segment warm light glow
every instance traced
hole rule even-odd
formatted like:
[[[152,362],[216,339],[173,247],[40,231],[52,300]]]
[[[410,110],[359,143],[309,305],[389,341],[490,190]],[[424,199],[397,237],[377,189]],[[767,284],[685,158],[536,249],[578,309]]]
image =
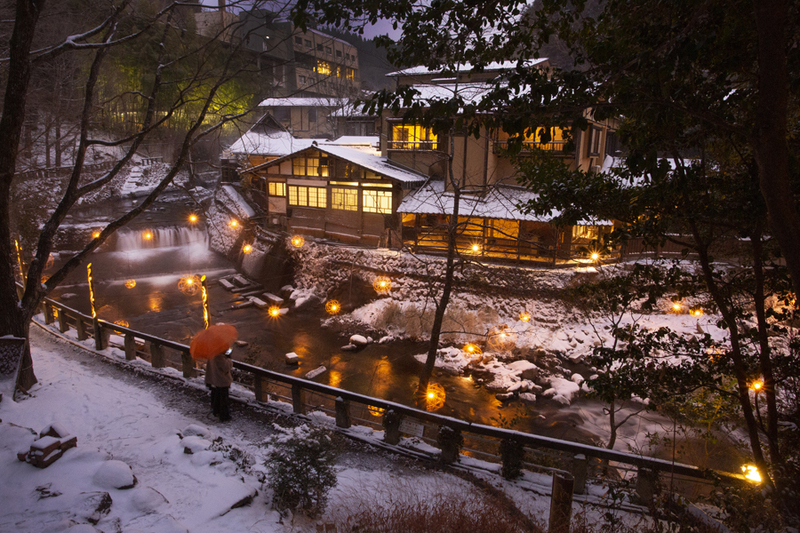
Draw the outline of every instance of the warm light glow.
[[[152,240],[153,236],[153,234],[152,232],[148,230],[143,233],[143,238],[146,240]]]
[[[592,261],[598,261],[600,257],[599,253],[595,252],[591,254],[591,257]]]
[[[26,279],[24,268],[24,264],[22,259],[22,255],[21,248],[18,241],[15,238],[15,244],[19,268],[22,279],[25,283]]]
[[[90,262],[87,266],[87,273],[88,283],[89,289],[90,303],[92,318],[96,320],[97,316],[95,305],[94,291],[93,282],[92,269],[92,265]]]
[[[492,350],[498,352],[511,351],[516,345],[516,333],[506,325],[504,324],[492,328],[487,334],[487,343]]]
[[[744,465],[741,467],[745,478],[755,483],[761,483],[762,477],[758,469],[755,465]]]
[[[189,222],[191,223],[195,223],[197,222],[199,218],[196,214],[193,213],[189,215]]]
[[[294,247],[298,248],[302,247],[305,241],[304,242],[304,237],[300,235],[296,235],[291,238],[291,243]]]
[[[229,226],[232,228],[236,228],[240,225],[239,224],[238,220],[234,219],[231,219],[229,222]]]
[[[341,311],[341,306],[337,300],[329,300],[325,305],[325,309],[328,314],[333,315],[337,314]]]
[[[675,312],[680,312],[682,309],[682,305],[679,303],[681,302],[674,302],[672,305],[672,310]]]
[[[761,390],[763,387],[763,381],[759,380],[755,380],[757,381],[752,382],[750,387],[753,391],[757,392]]]
[[[704,313],[703,309],[698,307],[699,308],[692,308],[690,311],[690,315],[697,317],[702,316]]]
[[[529,322],[531,319],[531,315],[528,311],[524,311],[520,313],[519,318],[521,321],[525,322]]]
[[[482,354],[482,349],[477,345],[473,343],[468,343],[463,347],[463,351],[468,353],[468,354],[477,356]]]
[[[131,289],[135,287],[136,285],[136,281],[133,279],[128,279],[127,281],[126,279],[124,286],[129,289]]]
[[[101,233],[100,231],[94,231],[92,234],[92,238],[96,239],[100,237]]]
[[[445,391],[443,386],[437,383],[429,383],[425,397],[426,403],[426,411],[437,411],[444,405],[446,396]]]
[[[276,306],[273,306],[269,307],[268,312],[269,316],[275,318],[279,316],[280,316],[281,312],[280,313],[280,308]]]
[[[248,244],[245,244],[242,249],[243,253],[248,254],[250,254],[253,250],[253,249],[252,245]]]
[[[129,327],[129,323],[125,320],[124,320],[121,319],[116,321],[113,323],[123,327]]]
[[[383,416],[384,412],[385,414],[385,409],[375,406],[370,406],[372,405],[368,406],[368,411],[369,411],[371,415],[378,417]]]
[[[185,294],[190,296],[196,294],[201,288],[201,278],[196,275],[191,275],[186,277],[179,280],[178,285],[179,290]]]
[[[476,243],[471,245],[471,251],[474,253],[479,253],[481,249],[480,245]]]
[[[210,322],[209,314],[209,310],[208,293],[205,281],[207,276],[203,275],[199,281],[202,291],[202,303],[203,307],[204,327],[206,330],[209,326]]]
[[[386,276],[377,276],[373,282],[373,287],[375,291],[379,294],[388,294],[391,290],[391,280]]]

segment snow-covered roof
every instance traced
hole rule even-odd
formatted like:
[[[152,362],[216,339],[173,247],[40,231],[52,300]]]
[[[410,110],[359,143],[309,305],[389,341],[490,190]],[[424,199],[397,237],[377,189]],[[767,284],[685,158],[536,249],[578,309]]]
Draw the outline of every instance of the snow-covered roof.
[[[309,147],[313,141],[312,139],[302,139],[296,138],[288,132],[276,131],[265,133],[254,128],[247,132],[234,142],[228,150],[232,154],[238,154],[272,156],[276,156],[281,157],[302,149]]]
[[[488,188],[485,194],[477,196],[462,193],[459,203],[459,215],[472,217],[523,221],[548,222],[558,215],[558,211],[554,210],[547,216],[542,216],[531,213],[526,214],[520,211],[517,206],[531,200],[538,198],[537,194],[517,186],[509,186],[496,184]],[[399,213],[448,215],[453,213],[454,201],[454,193],[444,191],[444,181],[431,180],[422,187],[408,194],[403,200],[398,208]],[[588,220],[580,221],[580,225],[612,225],[610,221]]]
[[[258,166],[248,170],[255,170],[278,164],[282,161],[303,151],[312,148],[328,155],[342,159],[388,178],[402,183],[411,184],[422,183],[427,180],[427,176],[398,167],[381,154],[375,147],[377,137],[342,137],[333,142],[320,141],[312,141],[313,145],[297,150],[280,158]]]
[[[387,77],[398,76],[417,76],[441,73],[443,69],[432,70],[424,66],[416,66],[386,74]],[[483,70],[485,72],[504,71],[514,69],[517,65],[517,61],[505,61],[503,62],[493,62],[486,65]],[[549,60],[546,58],[540,58],[538,59],[528,60],[523,63],[525,67],[530,67],[543,64]],[[473,72],[474,66],[468,63],[457,66],[458,72]]]
[[[415,96],[415,100],[421,100],[427,102],[434,100],[448,100],[452,98],[457,94],[467,103],[479,103],[482,99],[495,86],[484,83],[476,82],[468,82],[470,83],[448,84],[414,84],[414,88],[421,94]]]
[[[348,104],[349,100],[345,98],[309,97],[288,97],[286,98],[267,98],[260,103],[258,107],[312,107],[335,108],[340,108]]]
[[[388,178],[403,183],[422,183],[426,180],[427,176],[398,167],[393,164],[385,157],[381,156],[379,151],[367,146],[345,146],[329,143],[320,143],[315,147],[324,153],[350,162]]]
[[[335,145],[356,147],[361,147],[365,146],[370,147],[374,147],[378,146],[380,141],[378,136],[342,136],[334,140],[325,142],[326,145]]]

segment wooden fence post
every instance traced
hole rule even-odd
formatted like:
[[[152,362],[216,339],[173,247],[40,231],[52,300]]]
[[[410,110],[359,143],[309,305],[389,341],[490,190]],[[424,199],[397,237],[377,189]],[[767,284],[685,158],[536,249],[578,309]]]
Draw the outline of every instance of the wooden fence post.
[[[124,348],[126,360],[132,361],[136,359],[136,346],[134,334],[126,333],[124,339]]]
[[[304,414],[305,411],[304,400],[305,393],[301,386],[297,384],[292,384],[292,396],[293,412],[296,414]]]
[[[643,504],[646,505],[652,501],[657,492],[658,472],[652,469],[640,466],[637,471],[636,490],[638,496]]]
[[[77,340],[81,341],[86,340],[88,337],[86,330],[86,324],[83,319],[80,315],[75,317],[76,323]]]
[[[258,375],[254,375],[254,390],[255,400],[258,402],[264,402],[269,400],[266,397],[266,379]]]
[[[97,318],[93,318],[93,330],[95,345],[95,350],[101,351],[105,349],[105,339],[103,333],[102,326],[100,322]]]
[[[338,396],[335,400],[335,406],[336,426],[340,428],[347,428],[351,427],[350,406],[349,401]]]
[[[64,309],[60,308],[58,312],[59,332],[64,333],[69,330],[69,325],[67,321],[67,315]]]
[[[552,490],[548,533],[569,533],[571,521],[573,488],[573,479],[572,475],[566,472],[553,472]]]
[[[181,351],[182,373],[184,378],[192,378],[197,375],[195,362],[190,353],[191,352],[183,350],[185,351]]]
[[[43,309],[45,324],[49,325],[53,324],[54,320],[53,313],[53,308],[51,304],[46,301],[42,305]]]
[[[578,454],[573,457],[572,466],[572,474],[574,478],[574,494],[584,494],[586,487],[586,483],[588,472],[588,462],[586,456],[583,454]]]
[[[150,347],[151,361],[151,366],[154,368],[164,368],[166,364],[163,348],[160,344],[156,343],[151,343]]]
[[[400,439],[400,424],[402,420],[402,415],[391,409],[389,409],[384,412],[382,423],[384,430],[384,441],[388,444],[395,445],[399,443]]]
[[[451,427],[446,425],[441,425],[436,439],[441,451],[440,456],[441,461],[448,464],[456,462],[459,457],[461,448],[464,440],[460,430]]]

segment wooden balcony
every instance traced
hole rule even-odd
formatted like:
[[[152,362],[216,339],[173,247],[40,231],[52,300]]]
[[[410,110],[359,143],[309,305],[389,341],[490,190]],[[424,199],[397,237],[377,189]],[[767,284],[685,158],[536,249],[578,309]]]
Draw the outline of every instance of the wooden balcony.
[[[566,151],[567,141],[552,141],[547,143],[537,142],[529,142],[527,141],[522,143],[520,154],[530,153],[534,151],[544,151],[550,153],[555,156],[562,157],[568,157],[573,155],[571,151]],[[509,141],[499,141],[495,140],[493,143],[493,150],[496,155],[508,149],[509,145]]]
[[[439,141],[396,141],[392,140],[388,142],[388,149],[391,150],[424,151],[434,151],[439,150]]]

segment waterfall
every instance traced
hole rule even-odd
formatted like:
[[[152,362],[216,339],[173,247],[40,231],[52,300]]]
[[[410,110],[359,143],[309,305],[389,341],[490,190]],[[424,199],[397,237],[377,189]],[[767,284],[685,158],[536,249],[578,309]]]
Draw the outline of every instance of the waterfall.
[[[117,233],[117,240],[115,250],[121,252],[159,248],[170,248],[193,245],[203,245],[204,249],[208,247],[208,236],[206,232],[200,229],[176,226],[159,228],[134,230],[127,228],[120,229]]]

